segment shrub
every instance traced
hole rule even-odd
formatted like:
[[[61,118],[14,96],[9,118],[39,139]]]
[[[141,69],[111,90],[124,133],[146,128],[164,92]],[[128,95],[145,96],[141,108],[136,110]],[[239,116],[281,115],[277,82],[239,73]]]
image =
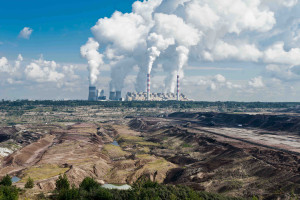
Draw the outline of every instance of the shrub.
[[[113,192],[111,190],[100,187],[98,187],[93,189],[87,194],[85,199],[94,200],[112,200],[117,198],[113,198]]]
[[[18,189],[14,186],[9,186],[1,185],[0,188],[0,199],[3,200],[17,200],[19,195],[18,194]]]
[[[8,175],[4,176],[0,182],[0,185],[9,186],[13,185],[12,184],[12,181],[10,176],[7,174]]]
[[[25,188],[33,188],[34,186],[34,180],[31,178],[29,176],[25,185]]]
[[[100,186],[99,183],[97,183],[94,179],[90,177],[87,177],[80,183],[79,188],[87,191],[90,191],[94,188],[96,188]]]
[[[70,188],[72,189],[62,189],[60,190],[58,195],[57,198],[59,200],[77,200],[81,199],[80,196],[79,189],[78,189],[74,187]]]
[[[69,190],[70,188],[70,184],[66,175],[65,173],[63,176],[61,174],[59,177],[56,181],[56,189],[57,191],[64,190]]]

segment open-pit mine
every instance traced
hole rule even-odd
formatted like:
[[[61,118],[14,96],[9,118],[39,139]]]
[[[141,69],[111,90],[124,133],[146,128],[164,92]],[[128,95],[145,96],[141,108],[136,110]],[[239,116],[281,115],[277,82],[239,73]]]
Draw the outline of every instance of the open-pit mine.
[[[34,187],[25,191],[20,195],[21,199],[36,199],[39,193],[50,194],[55,188],[55,182],[61,174],[66,174],[71,184],[78,186],[85,177],[91,177],[101,184],[131,185],[140,177],[145,176],[159,183],[175,185],[186,185],[197,191],[206,191],[232,197],[266,199],[300,199],[300,114],[287,109],[272,108],[268,109],[245,110],[237,112],[231,112],[227,110],[221,112],[214,107],[204,107],[192,109],[169,107],[150,107],[146,108],[123,106],[117,106],[83,105],[70,106],[64,105],[13,105],[7,104],[1,105],[0,116],[0,178],[7,174],[16,179],[13,184],[22,189],[29,176],[34,180]]]

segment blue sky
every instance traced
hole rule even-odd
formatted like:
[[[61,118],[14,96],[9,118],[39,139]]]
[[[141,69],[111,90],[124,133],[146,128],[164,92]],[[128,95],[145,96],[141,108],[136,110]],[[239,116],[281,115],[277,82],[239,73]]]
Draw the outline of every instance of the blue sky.
[[[174,77],[180,73],[182,93],[195,100],[224,101],[230,100],[241,101],[299,101],[300,97],[300,4],[298,0],[176,0],[146,0],[142,1],[126,0],[116,0],[106,1],[100,0],[78,1],[46,0],[42,1],[32,0],[4,1],[0,0],[0,99],[87,99],[87,87],[92,84],[105,91],[107,95],[110,90],[122,90],[123,95],[129,91],[145,91],[146,73],[151,73],[151,92],[174,92]]]
[[[86,42],[87,38],[92,36],[90,29],[97,21],[100,18],[112,15],[115,10],[123,12],[130,12],[133,0],[112,0],[108,1],[100,0],[78,1],[60,0],[30,0],[26,1],[22,0],[15,0],[11,1],[1,1],[0,14],[0,36],[2,44],[0,47],[0,56],[5,56],[12,59],[16,57],[20,52],[24,58],[33,58],[37,57],[42,53],[45,58],[52,59],[58,62],[86,62],[81,57],[79,51],[80,46]],[[19,33],[26,25],[34,30],[29,41],[18,38]]]

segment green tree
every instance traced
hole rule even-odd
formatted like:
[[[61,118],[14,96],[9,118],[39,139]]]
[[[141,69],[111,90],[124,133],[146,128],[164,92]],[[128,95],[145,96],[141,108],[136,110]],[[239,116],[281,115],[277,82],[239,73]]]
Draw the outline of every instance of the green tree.
[[[0,185],[9,186],[13,185],[12,184],[12,181],[10,176],[7,174],[8,175],[4,176],[0,182]]]
[[[64,189],[60,190],[58,195],[57,198],[59,200],[77,200],[81,199],[80,196],[81,196],[79,191],[80,190],[74,187],[70,188],[72,189]]]
[[[85,177],[87,178],[83,178],[85,179],[80,183],[79,188],[87,191],[91,191],[94,188],[96,188],[100,186],[98,182],[96,182],[93,178],[89,177]]]
[[[0,200],[17,200],[19,195],[18,194],[18,189],[14,186],[8,186],[0,185]]]
[[[57,191],[64,190],[69,190],[70,188],[70,184],[66,175],[65,173],[63,176],[61,174],[59,177],[56,181],[56,189]]]
[[[25,185],[25,188],[33,188],[34,186],[34,180],[31,178],[29,176]]]

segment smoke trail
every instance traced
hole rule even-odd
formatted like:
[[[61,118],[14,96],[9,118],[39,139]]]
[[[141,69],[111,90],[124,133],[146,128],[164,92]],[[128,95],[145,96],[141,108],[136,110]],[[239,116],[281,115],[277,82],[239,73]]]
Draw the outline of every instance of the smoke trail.
[[[179,78],[182,79],[184,75],[184,71],[183,68],[185,64],[186,64],[188,60],[189,50],[187,47],[183,46],[178,46],[176,49],[176,51],[178,55],[177,65],[177,69],[172,72],[172,79],[170,91],[173,93],[175,92],[175,89],[177,81],[177,75],[179,75]]]
[[[104,63],[102,59],[103,55],[101,54],[97,51],[99,48],[99,43],[92,38],[89,38],[86,44],[80,47],[82,57],[86,58],[88,62],[89,78],[89,84],[94,86],[96,84],[98,76],[100,73],[99,66]]]
[[[201,61],[228,60],[233,59],[245,61],[257,61],[261,54],[255,45],[249,44],[243,32],[259,33],[271,30],[276,23],[274,13],[268,9],[268,5],[264,5],[266,0],[244,1],[246,0],[236,0],[235,4],[239,6],[232,7],[232,1],[216,0],[146,0],[142,1],[136,1],[132,6],[132,12],[124,13],[117,11],[110,17],[101,18],[91,29],[95,39],[106,47],[105,52],[113,52],[113,55],[105,55],[105,59],[113,68],[114,72],[111,73],[112,85],[119,85],[113,87],[123,87],[123,82],[126,77],[132,70],[134,66],[138,66],[139,70],[136,82],[136,91],[145,91],[146,74],[151,72],[153,67],[157,66],[156,63],[163,66],[164,72],[168,74],[165,82],[167,87],[174,91],[177,73],[182,79],[184,66],[190,58],[194,61]],[[92,59],[89,63],[91,81],[94,82],[98,74],[96,64]],[[236,34],[242,42],[238,44],[231,40],[225,36]],[[133,61],[125,65],[121,66],[124,58],[129,58]],[[173,58],[178,56],[178,60]],[[252,20],[248,19],[250,15]],[[244,49],[248,51],[241,51]]]
[[[169,38],[165,39],[162,35],[159,35],[155,33],[151,33],[148,38],[148,45],[152,45],[150,46],[152,47],[148,48],[149,57],[148,70],[148,74],[150,74],[152,69],[153,63],[155,62],[156,58],[160,56],[161,52],[167,49],[169,46],[174,44],[175,43],[174,38]]]
[[[183,70],[184,65],[186,64],[188,60],[189,50],[187,47],[183,46],[178,46],[176,49],[176,50],[178,54],[178,70],[177,68],[178,73]]]

